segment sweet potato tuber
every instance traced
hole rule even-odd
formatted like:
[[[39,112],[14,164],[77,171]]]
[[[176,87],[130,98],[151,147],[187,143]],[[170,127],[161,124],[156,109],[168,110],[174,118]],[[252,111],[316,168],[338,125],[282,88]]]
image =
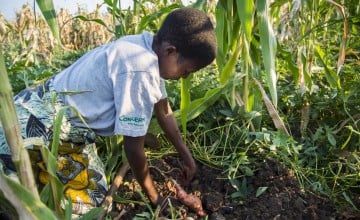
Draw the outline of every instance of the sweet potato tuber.
[[[188,207],[195,212],[198,216],[202,217],[206,216],[206,214],[203,209],[202,204],[200,199],[194,195],[190,194],[187,194],[183,188],[177,183],[174,180],[175,185],[174,185],[176,190],[177,198],[181,203]]]

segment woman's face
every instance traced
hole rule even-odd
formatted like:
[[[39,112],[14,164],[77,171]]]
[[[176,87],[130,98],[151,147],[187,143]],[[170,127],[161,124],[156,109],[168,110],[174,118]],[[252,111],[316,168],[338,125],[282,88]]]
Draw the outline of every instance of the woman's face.
[[[180,55],[177,51],[175,47],[171,45],[163,45],[160,49],[158,54],[158,58],[160,75],[163,79],[177,80],[181,78],[187,78],[191,73],[195,72],[200,69],[196,66],[195,61],[188,59],[186,59]]]

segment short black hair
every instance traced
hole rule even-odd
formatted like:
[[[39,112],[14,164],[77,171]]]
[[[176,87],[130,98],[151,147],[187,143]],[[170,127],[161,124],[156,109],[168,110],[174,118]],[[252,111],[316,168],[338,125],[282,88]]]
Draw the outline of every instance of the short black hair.
[[[207,15],[203,11],[188,7],[177,9],[168,14],[161,26],[157,34],[157,36],[160,42],[166,41],[175,46],[178,52],[186,59],[191,59],[195,61],[199,68],[202,68],[210,64],[216,57],[217,46],[216,37],[213,25]]]

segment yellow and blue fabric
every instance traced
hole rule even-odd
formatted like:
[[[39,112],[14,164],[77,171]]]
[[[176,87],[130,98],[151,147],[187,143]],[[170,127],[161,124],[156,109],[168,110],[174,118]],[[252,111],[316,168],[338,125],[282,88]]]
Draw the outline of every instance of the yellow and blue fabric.
[[[65,197],[70,197],[73,203],[73,212],[77,214],[84,214],[94,207],[99,206],[105,196],[108,186],[104,172],[104,166],[101,160],[97,154],[95,141],[96,135],[91,129],[72,126],[70,120],[65,116],[61,124],[60,143],[57,160],[57,175],[64,186],[64,193]],[[43,85],[38,86],[36,89],[26,89],[22,91],[14,97],[14,101],[21,128],[22,138],[41,137],[48,147],[53,139],[53,129],[54,121],[59,110],[64,107],[60,98],[54,98],[54,91],[52,85],[52,78]],[[49,176],[39,150],[36,146],[27,146],[32,163],[34,172],[36,176],[40,187],[49,182]],[[4,173],[10,176],[16,176],[16,172],[15,167],[11,160],[11,153],[6,141],[3,131],[0,124],[0,168],[2,167]]]

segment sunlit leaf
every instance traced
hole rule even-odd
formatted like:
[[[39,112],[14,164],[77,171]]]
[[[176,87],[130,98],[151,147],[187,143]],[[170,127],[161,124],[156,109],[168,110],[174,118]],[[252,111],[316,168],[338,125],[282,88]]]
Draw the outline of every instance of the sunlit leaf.
[[[0,172],[0,189],[16,208],[19,215],[23,219],[47,219],[51,220],[52,219],[56,220],[57,218],[54,213],[29,191],[23,186],[9,178]]]
[[[259,20],[259,27],[260,37],[261,49],[263,57],[263,61],[265,68],[265,80],[269,89],[271,95],[271,99],[275,108],[277,105],[277,91],[276,87],[277,79],[275,68],[276,48],[277,45],[275,36],[273,32],[270,20],[268,5],[268,0],[258,0],[256,5],[257,7],[257,13]]]
[[[230,54],[230,58],[229,59],[226,63],[224,67],[220,73],[220,83],[224,85],[228,80],[231,80],[234,75],[235,66],[236,64],[241,51],[241,47],[240,40],[238,40],[234,51]]]
[[[219,88],[215,88],[208,91],[206,93],[203,97],[195,100],[191,102],[189,108],[188,107],[187,120],[191,120],[197,117],[214,103],[216,102],[223,93],[225,91],[231,87],[235,82],[229,82],[224,86]]]
[[[191,78],[190,77],[186,79],[181,79],[181,94],[180,109],[182,113],[181,116],[181,123],[184,135],[186,135],[187,114],[187,113],[189,110],[190,100],[191,102],[190,93],[190,89],[191,85],[190,82]]]
[[[287,130],[285,125],[279,115],[275,107],[270,100],[265,91],[259,82],[255,79],[254,79],[260,90],[261,91],[264,102],[269,114],[272,119],[274,124],[277,129],[282,131],[287,135],[289,135],[289,133]]]
[[[237,13],[240,19],[242,28],[245,34],[247,42],[251,42],[252,36],[253,19],[254,9],[254,1],[252,0],[238,0],[236,1],[237,5],[238,13]]]
[[[268,188],[269,187],[258,187],[257,191],[256,192],[256,197],[258,197],[264,193]]]
[[[54,5],[52,0],[36,0],[37,3],[45,19],[48,24],[55,39],[56,39],[59,44],[61,44],[59,28],[58,27],[55,9]]]
[[[328,82],[333,88],[339,88],[341,87],[340,83],[340,79],[338,75],[337,75],[335,71],[331,70],[326,61],[326,59],[325,52],[319,46],[315,46],[315,52],[317,55],[325,70],[325,75]]]

